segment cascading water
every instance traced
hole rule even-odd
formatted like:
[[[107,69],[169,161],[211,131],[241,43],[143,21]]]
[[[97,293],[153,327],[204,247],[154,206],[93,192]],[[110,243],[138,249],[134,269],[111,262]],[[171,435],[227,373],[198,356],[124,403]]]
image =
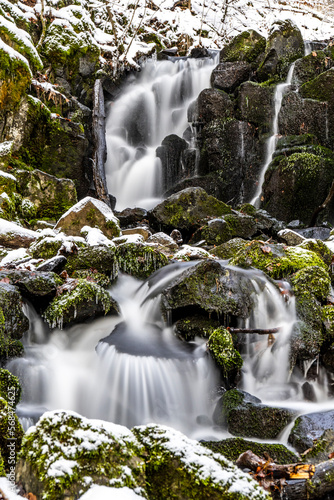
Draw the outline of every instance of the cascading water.
[[[271,162],[275,151],[279,133],[278,126],[278,118],[281,107],[283,97],[287,89],[290,87],[292,80],[295,64],[294,62],[290,67],[287,78],[285,82],[277,85],[275,89],[274,98],[274,116],[272,126],[272,133],[267,142],[266,147],[266,155],[263,167],[262,168],[259,179],[256,192],[253,198],[250,203],[256,207],[260,207],[262,188],[266,173]]]
[[[161,196],[160,179],[160,161],[156,156],[156,150],[166,136],[170,134],[175,134],[181,137],[188,125],[187,116],[187,110],[189,105],[203,89],[210,86],[210,78],[213,66],[217,63],[217,57],[214,53],[211,57],[200,59],[179,59],[157,62],[148,62],[141,72],[132,77],[120,98],[113,103],[109,103],[109,109],[106,124],[106,135],[108,155],[105,167],[109,192],[117,198],[117,209],[121,210],[127,207],[139,206],[145,208],[152,208],[157,202],[157,197]]]

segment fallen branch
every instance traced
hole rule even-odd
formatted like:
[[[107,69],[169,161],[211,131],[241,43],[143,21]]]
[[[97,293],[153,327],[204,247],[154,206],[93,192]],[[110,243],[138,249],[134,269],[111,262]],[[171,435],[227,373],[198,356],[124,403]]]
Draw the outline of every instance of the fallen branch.
[[[275,333],[279,332],[279,328],[265,329],[260,329],[256,328],[252,329],[240,328],[233,328],[229,327],[227,328],[230,332],[231,333],[236,333],[251,334],[256,333],[260,335],[274,334]]]

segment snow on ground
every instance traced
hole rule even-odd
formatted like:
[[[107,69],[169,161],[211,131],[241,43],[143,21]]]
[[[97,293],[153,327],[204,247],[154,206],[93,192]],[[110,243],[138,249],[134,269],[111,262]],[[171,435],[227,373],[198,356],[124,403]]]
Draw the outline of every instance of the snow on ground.
[[[17,494],[16,489],[12,484],[12,483],[8,481],[5,477],[0,477],[0,493],[2,492],[8,500],[21,500],[25,498]]]
[[[134,491],[127,487],[119,488],[111,488],[111,487],[95,485],[89,489],[83,496],[81,496],[79,500],[136,500],[143,499],[143,497],[136,494]]]

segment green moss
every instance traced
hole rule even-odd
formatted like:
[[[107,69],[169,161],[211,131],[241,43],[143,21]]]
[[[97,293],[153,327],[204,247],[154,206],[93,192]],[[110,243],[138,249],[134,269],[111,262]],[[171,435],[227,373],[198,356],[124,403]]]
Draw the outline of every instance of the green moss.
[[[16,456],[20,449],[22,438],[24,433],[21,425],[15,413],[15,408],[5,400],[0,398],[0,445],[1,455],[3,459],[6,472],[9,473],[15,470]],[[1,467],[1,460],[0,465]]]
[[[234,238],[224,243],[211,249],[210,252],[212,254],[223,260],[233,258],[237,253],[240,250],[247,244],[247,241],[241,238]]]
[[[46,260],[56,256],[63,243],[60,239],[50,237],[46,237],[41,240],[35,242],[31,244],[29,250],[33,258],[41,258]]]
[[[70,254],[65,268],[70,273],[79,270],[87,270],[91,268],[95,269],[100,272],[112,277],[112,280],[116,278],[118,273],[118,266],[114,248],[103,246],[80,248],[79,249],[77,254]]]
[[[334,336],[334,306],[332,305],[326,305],[322,307],[321,318],[326,330],[326,334],[332,339]]]
[[[22,97],[31,81],[31,73],[29,67],[20,59],[11,56],[4,50],[0,48],[0,59],[1,63],[0,68],[0,111],[11,111],[17,109]]]
[[[109,277],[104,274],[92,269],[88,269],[90,270],[80,270],[74,271],[73,276],[73,278],[79,279],[83,279],[94,282],[95,283],[104,288],[108,288],[110,286],[111,282],[110,277]]]
[[[259,55],[265,51],[266,43],[266,39],[254,30],[249,30],[244,32],[243,32],[232,39],[232,41],[223,48],[221,52],[221,60],[225,62],[226,61],[246,61],[250,63],[255,62]]]
[[[118,246],[115,251],[115,256],[119,270],[138,278],[146,278],[158,269],[168,264],[168,258],[163,254],[157,250],[144,244],[132,243],[126,243]]]
[[[323,101],[328,101],[332,99],[334,94],[334,89],[333,91],[334,83],[334,68],[329,69],[329,70],[322,73],[311,81],[307,82],[300,87],[299,92],[303,98],[309,98],[318,100]]]
[[[230,460],[235,462],[241,454],[249,450],[261,457],[264,457],[264,453],[268,454],[273,461],[278,464],[284,464],[295,463],[301,460],[299,457],[283,445],[279,444],[259,443],[245,440],[241,438],[229,438],[221,441],[202,441],[202,444],[212,450],[212,451],[220,453]]]
[[[14,409],[21,399],[21,395],[22,391],[19,381],[19,379],[6,369],[0,369],[0,397],[7,401]]]
[[[325,302],[330,292],[331,281],[328,272],[323,268],[316,266],[312,266],[301,270],[297,272],[291,277],[291,281],[295,295],[300,296],[306,293],[310,293],[318,300],[323,303]]]
[[[24,350],[23,344],[19,341],[15,339],[11,338],[10,334],[8,334],[8,324],[6,324],[5,316],[2,307],[0,307],[0,359],[5,360],[16,357],[22,357]]]
[[[8,45],[13,49],[27,58],[31,67],[34,71],[41,70],[43,66],[37,51],[34,46],[31,39],[30,40],[30,36],[27,32],[23,35],[17,28],[16,25],[12,23],[8,20],[2,22],[2,18],[0,16],[0,39]]]
[[[221,327],[213,331],[213,332],[210,336],[207,344],[212,356],[215,360],[221,369],[226,378],[229,374],[229,373],[233,371],[240,370],[242,366],[243,362],[239,352],[234,348],[233,340],[231,334],[227,329]]]
[[[299,245],[298,246],[307,250],[309,250],[317,254],[327,266],[331,266],[332,257],[332,253],[328,247],[322,240],[317,239],[308,239],[304,241]]]

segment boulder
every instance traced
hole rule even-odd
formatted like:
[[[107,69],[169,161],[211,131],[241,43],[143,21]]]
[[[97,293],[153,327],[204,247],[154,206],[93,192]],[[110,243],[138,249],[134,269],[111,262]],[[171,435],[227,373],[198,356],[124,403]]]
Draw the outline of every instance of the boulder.
[[[225,426],[231,434],[246,437],[254,437],[264,439],[275,439],[289,423],[291,423],[295,415],[293,410],[276,407],[272,407],[262,404],[260,400],[235,389],[232,389],[224,393],[216,408],[214,415],[214,419],[217,424]]]
[[[229,381],[235,379],[238,375],[243,364],[243,361],[239,352],[235,349],[231,333],[226,329],[222,327],[219,327],[212,332],[207,343],[209,351],[219,367],[223,375],[223,377]]]
[[[149,244],[154,244],[157,249],[161,252],[170,254],[177,250],[178,250],[179,247],[175,240],[170,236],[169,237],[166,233],[160,232],[159,232],[152,235],[148,238],[146,242]]]
[[[325,430],[332,430],[334,426],[334,410],[312,413],[299,416],[296,420],[293,428],[290,433],[288,440],[296,449],[297,451],[301,453],[314,445],[316,440],[320,439]]]
[[[255,126],[260,128],[261,133],[268,133],[270,130],[273,118],[273,87],[264,87],[254,82],[246,82],[241,84],[238,93],[238,98],[237,98],[239,118],[243,121],[249,122]]]
[[[145,209],[139,208],[127,208],[120,212],[115,211],[115,214],[119,220],[121,227],[125,227],[134,225],[139,222],[143,221],[147,216],[147,212]]]
[[[34,231],[24,228],[12,222],[0,218],[0,244],[6,247],[15,248],[25,247],[25,248],[29,247],[31,243],[35,241],[39,235]]]
[[[229,240],[229,241],[217,246],[216,246],[210,250],[210,253],[222,260],[229,259],[235,256],[236,253],[247,244],[247,241],[241,238],[233,238]]]
[[[224,214],[231,212],[231,208],[224,203],[207,194],[203,188],[187,188],[171,196],[155,207],[148,215],[153,226],[160,230],[171,231],[175,228],[179,229],[182,233],[187,234],[191,233],[200,226],[203,220],[207,217],[218,217]]]
[[[301,85],[315,78],[332,67],[334,65],[334,61],[322,50],[317,50],[300,59],[296,61],[294,71],[293,77],[296,82]]]
[[[163,313],[166,318],[171,311],[173,320],[184,317],[184,312],[195,310],[197,314],[200,310],[209,314],[223,315],[223,314],[245,318],[248,317],[254,305],[253,288],[249,279],[246,275],[235,270],[226,268],[215,261],[203,261],[185,271],[174,280],[162,293],[161,305]]]
[[[243,238],[251,238],[257,233],[257,227],[255,219],[253,217],[237,212],[235,212],[219,218],[211,220],[194,233],[191,241],[200,241],[204,239],[208,245],[220,245],[236,237]]]
[[[304,42],[300,31],[296,25],[290,20],[286,20],[282,21],[276,21],[271,27],[266,45],[264,61],[260,66],[257,72],[257,76],[260,81],[264,81],[276,76],[280,79],[284,79],[287,75],[290,64],[304,55]]]
[[[239,61],[245,61],[249,63],[255,63],[265,50],[266,46],[266,39],[264,37],[254,30],[247,30],[236,36],[226,45],[223,48],[220,53],[220,60],[223,62],[232,61],[230,62]]]
[[[263,188],[263,199],[262,206],[267,210],[275,217],[288,222],[289,220],[299,219],[306,224],[309,224],[316,209],[322,205],[328,194],[331,187],[334,175],[334,156],[332,152],[326,148],[322,148],[317,154],[307,151],[294,153],[287,156],[278,156],[271,163],[266,173]],[[333,199],[321,216],[326,217],[330,222],[334,222],[332,211],[334,204]]]
[[[4,280],[18,287],[23,297],[31,301],[36,306],[40,306],[55,296],[57,287],[61,283],[61,279],[53,272],[48,272],[21,270],[20,269],[10,270],[2,269],[0,272],[0,280]]]
[[[0,282],[0,357],[4,359],[15,356],[22,355],[23,348],[22,344],[18,341],[29,328],[29,321],[23,312],[22,307],[22,303],[20,294],[17,289],[17,288],[5,281]]]
[[[218,64],[212,73],[211,78],[211,86],[216,89],[221,90],[228,93],[233,93],[236,88],[244,82],[248,80],[251,74],[251,66],[249,63],[242,61],[237,61],[235,62],[225,62]]]
[[[218,320],[211,319],[203,315],[196,314],[182,318],[175,322],[174,327],[174,331],[177,336],[181,339],[187,341],[191,341],[198,337],[209,338],[213,331],[220,326]]]
[[[110,238],[120,235],[119,221],[114,215],[111,209],[103,202],[94,198],[87,196],[67,211],[58,221],[55,228],[70,235],[80,236],[81,230],[84,226],[97,227],[102,231],[104,235]]]
[[[43,314],[44,319],[48,322],[51,328],[57,327],[61,329],[65,326],[82,322],[86,320],[108,314],[112,315],[119,314],[119,306],[112,298],[109,293],[96,283],[82,279],[72,279],[69,284],[65,283],[58,291],[57,295],[49,305]]]
[[[156,156],[161,159],[162,179],[162,190],[166,191],[183,178],[190,174],[184,170],[185,156],[184,158],[185,151],[188,147],[187,142],[176,135],[172,134],[164,138],[161,144],[156,151]]]
[[[145,279],[158,269],[168,264],[168,259],[164,254],[151,246],[140,243],[123,243],[116,248],[115,252],[116,264],[119,270],[138,278]]]
[[[77,198],[75,186],[73,181],[69,179],[60,179],[54,176],[38,170],[31,171],[23,170],[16,171],[17,185],[17,189],[20,194],[34,205],[36,212],[36,217],[46,217],[54,219],[58,219],[65,212],[77,202]]]
[[[68,255],[67,258],[66,270],[70,273],[77,270],[83,270],[92,268],[111,277],[114,279],[117,277],[118,271],[115,254],[115,248],[107,246],[93,246],[95,247],[79,248],[77,252]]]
[[[324,242],[320,239],[305,239],[299,246],[302,248],[313,251],[314,252],[320,257],[327,266],[330,266],[332,261],[333,253]]]
[[[65,256],[60,255],[51,258],[47,260],[41,264],[37,267],[38,271],[43,272],[52,272],[58,274],[63,270],[67,262],[67,260]]]
[[[295,246],[300,244],[307,239],[302,236],[302,235],[296,232],[289,229],[284,229],[280,231],[279,231],[277,235],[278,237],[278,241],[282,243],[284,243],[289,246]]]
[[[204,124],[208,123],[213,120],[218,119],[225,121],[227,119],[233,117],[234,111],[234,105],[232,100],[228,94],[220,90],[214,89],[204,89],[199,95],[197,99],[196,108],[196,119]]]
[[[334,83],[334,68],[331,68],[321,73],[310,81],[307,82],[300,87],[300,93],[303,98],[308,98],[317,100],[322,101],[333,101],[334,95],[333,87]]]
[[[287,247],[281,244],[267,243],[254,240],[240,249],[234,257],[230,260],[231,265],[234,265],[247,268],[254,267],[265,272],[271,277],[275,279],[286,277],[299,270],[312,266],[318,266],[326,271],[327,267],[319,256],[315,252],[299,247]]]

